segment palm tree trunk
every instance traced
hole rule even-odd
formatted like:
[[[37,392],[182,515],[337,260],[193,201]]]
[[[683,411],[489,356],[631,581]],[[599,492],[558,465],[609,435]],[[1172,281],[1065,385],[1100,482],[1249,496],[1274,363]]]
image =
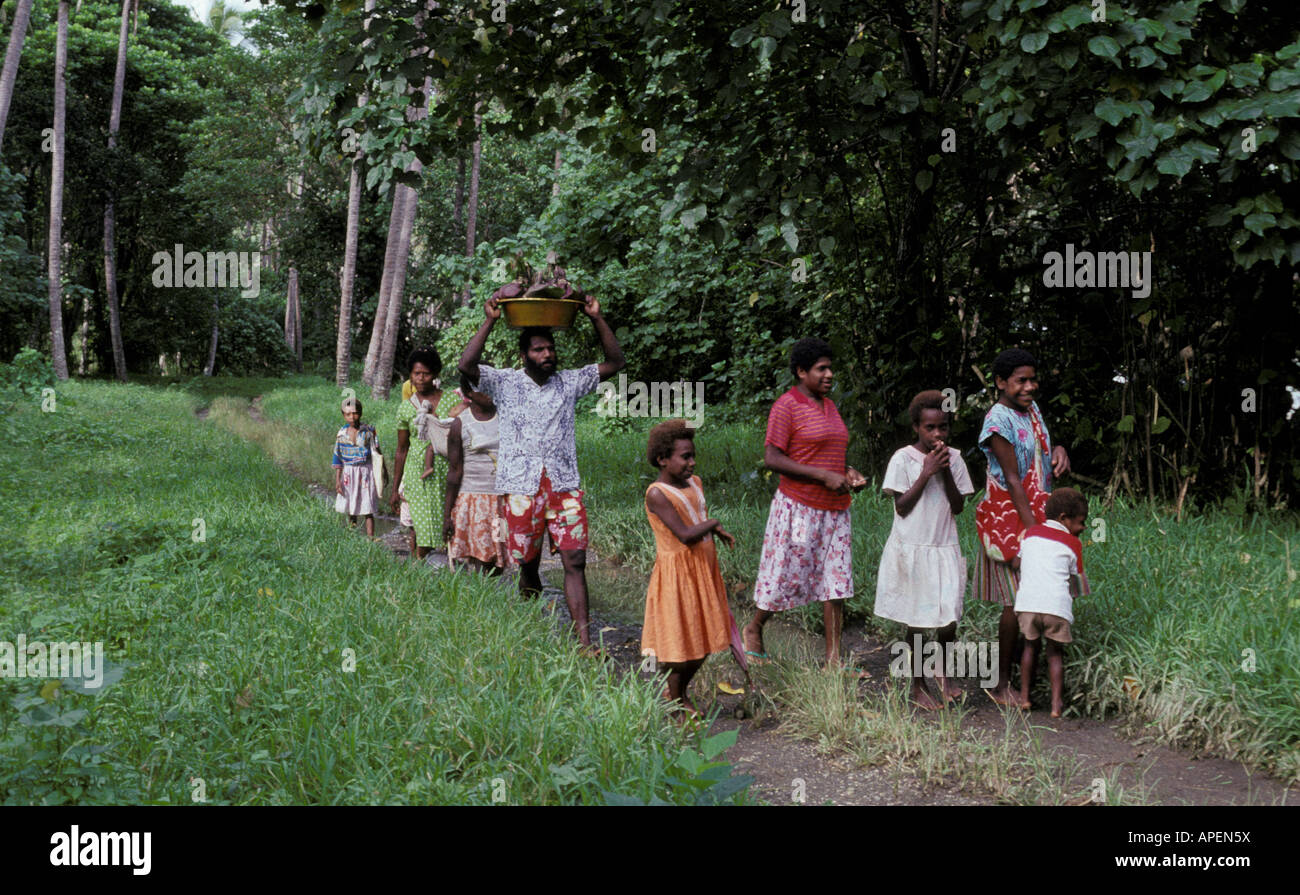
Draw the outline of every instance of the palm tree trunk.
[[[336,383],[339,388],[345,388],[349,385],[352,342],[352,310],[359,236],[359,221],[361,198],[361,162],[364,154],[357,149],[350,169],[349,192],[345,238],[345,255],[341,275],[339,317],[336,346]],[[375,0],[365,0],[365,26],[368,31]],[[368,99],[364,92],[358,99],[358,106],[364,106]]]
[[[371,384],[373,399],[386,401],[390,390],[402,308],[404,288],[412,233],[418,205],[418,193],[413,187],[406,187],[408,193],[395,257],[383,338],[379,359]],[[417,121],[425,118],[431,105],[433,86],[431,77],[426,76],[424,83],[424,104],[411,118]],[[422,170],[422,162],[416,157],[407,169],[418,175]]]
[[[63,197],[66,103],[67,38],[69,13],[68,0],[59,0],[54,87],[54,141],[51,178],[50,215],[48,249],[49,305],[54,372],[59,380],[67,380],[69,376],[62,321],[62,295],[61,282]]]
[[[351,166],[345,245],[345,252],[340,289],[340,303],[336,350],[336,383],[340,389],[347,387],[350,375],[351,333],[351,319],[359,234],[359,219],[361,199],[360,156],[359,151]]]
[[[393,188],[393,199],[378,301],[369,345],[363,371],[363,383],[373,386],[375,370],[378,365],[386,326],[387,312],[400,233],[405,214],[408,187],[396,183]]]
[[[109,316],[110,337],[116,378],[123,382],[127,382],[127,371],[122,340],[117,287],[115,247],[115,184],[110,182],[107,201],[105,206],[103,230],[105,282]],[[121,111],[124,87],[129,16],[132,0],[123,0],[114,86],[110,115],[108,147],[111,157],[116,146],[118,133],[120,129]]]
[[[296,366],[296,372],[301,373],[303,369],[303,353],[302,316],[299,289],[298,273],[296,268],[290,268],[290,281],[293,297],[293,313],[294,343]]]
[[[214,292],[214,296],[212,312],[212,326],[210,344],[207,361],[203,373],[204,377],[211,377],[214,371],[219,332],[219,292]]]
[[[466,170],[464,158],[457,158],[457,176],[454,191],[453,214],[454,225],[458,229],[463,226],[463,211]]]
[[[555,174],[552,189],[552,197],[558,197],[560,193],[560,179],[562,168],[562,152],[560,148],[557,148],[555,153],[554,170]]]
[[[390,388],[396,348],[399,333],[405,281],[412,232],[418,204],[418,195],[414,189],[407,187],[410,194],[407,200],[394,261],[394,271],[386,316],[383,340],[379,359],[372,382],[372,398],[387,401]]]
[[[18,65],[29,22],[32,0],[18,0],[3,66],[0,70],[0,146],[2,146],[8,112],[10,107]]]
[[[476,138],[473,147],[470,171],[468,205],[466,212],[466,257],[472,261],[475,249],[478,212],[478,200],[480,176],[481,150],[481,116],[475,113]],[[462,304],[468,305],[472,298],[471,284],[466,283],[462,296]]]

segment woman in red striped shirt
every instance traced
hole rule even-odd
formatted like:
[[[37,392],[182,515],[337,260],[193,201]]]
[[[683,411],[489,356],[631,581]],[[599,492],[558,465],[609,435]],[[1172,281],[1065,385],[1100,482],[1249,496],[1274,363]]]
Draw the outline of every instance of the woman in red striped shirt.
[[[844,601],[852,597],[850,498],[868,483],[862,475],[846,465],[847,430],[829,394],[833,379],[831,347],[823,340],[806,337],[793,345],[790,368],[798,382],[772,405],[766,434],[764,464],[780,475],[780,486],[772,501],[754,593],[757,611],[742,633],[747,654],[761,661],[767,659],[763,643],[763,626],[774,613],[818,601],[823,603],[827,665],[838,665]]]

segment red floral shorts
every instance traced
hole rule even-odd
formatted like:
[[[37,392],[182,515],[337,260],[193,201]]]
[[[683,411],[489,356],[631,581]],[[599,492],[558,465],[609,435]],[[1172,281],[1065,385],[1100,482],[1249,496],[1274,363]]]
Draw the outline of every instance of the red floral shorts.
[[[534,495],[512,494],[506,496],[505,516],[508,532],[508,543],[511,559],[522,564],[531,562],[539,557],[544,532],[549,532],[553,550],[578,550],[587,548],[587,515],[582,490],[553,492],[549,478],[543,470],[538,490]]]

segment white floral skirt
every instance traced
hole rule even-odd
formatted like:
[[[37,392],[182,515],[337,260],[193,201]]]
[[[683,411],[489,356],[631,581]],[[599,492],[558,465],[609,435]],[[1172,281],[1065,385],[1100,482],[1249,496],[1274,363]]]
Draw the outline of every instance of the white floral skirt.
[[[761,610],[782,611],[818,601],[850,599],[854,594],[851,561],[851,519],[849,510],[822,510],[809,507],[778,491],[773,498],[767,523],[754,595],[755,602]]]
[[[372,467],[368,464],[363,466],[343,466],[341,474],[342,494],[336,495],[335,507],[336,511],[352,516],[361,515],[370,515],[375,513],[378,499],[376,492]]]

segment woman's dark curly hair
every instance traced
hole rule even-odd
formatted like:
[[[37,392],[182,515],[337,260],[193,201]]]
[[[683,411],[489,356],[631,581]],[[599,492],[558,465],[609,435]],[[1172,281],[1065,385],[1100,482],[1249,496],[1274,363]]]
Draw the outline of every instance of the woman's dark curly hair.
[[[1008,380],[1017,368],[1024,366],[1037,367],[1038,363],[1034,356],[1026,350],[1019,348],[1012,348],[1001,352],[994,361],[992,370],[995,377]]]
[[[790,367],[792,374],[797,377],[799,369],[810,370],[820,358],[833,358],[833,353],[829,344],[820,338],[805,338],[799,340],[792,346],[790,358]]]
[[[693,441],[697,430],[692,427],[683,419],[671,419],[660,423],[651,428],[648,438],[646,459],[653,468],[659,469],[658,460],[671,456],[677,439],[685,439]]]
[[[416,363],[422,364],[430,370],[433,376],[437,377],[441,372],[443,364],[439,355],[435,349],[428,347],[418,347],[409,354],[407,362],[407,372],[411,371]]]

